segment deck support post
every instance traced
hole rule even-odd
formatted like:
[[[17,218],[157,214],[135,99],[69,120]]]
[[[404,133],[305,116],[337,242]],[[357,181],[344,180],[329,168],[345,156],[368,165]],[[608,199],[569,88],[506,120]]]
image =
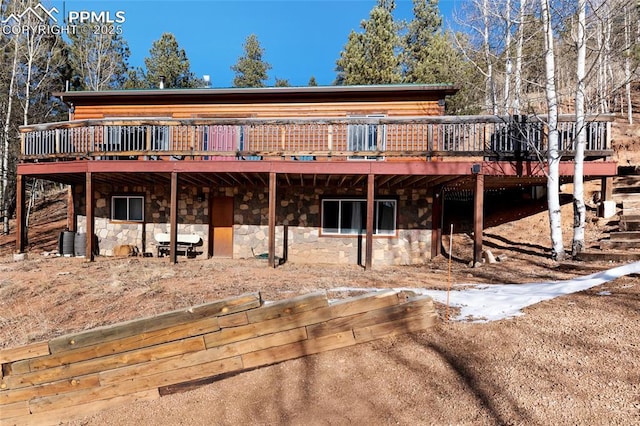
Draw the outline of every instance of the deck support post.
[[[16,202],[16,251],[19,253],[24,253],[27,243],[27,239],[26,220],[24,204],[25,200],[25,189],[24,176],[19,174],[17,175],[16,188],[17,193]]]
[[[374,213],[375,182],[375,174],[369,174],[367,181],[367,198],[366,229],[365,261],[365,269],[370,270],[372,267],[373,243]]]
[[[432,191],[432,203],[431,226],[431,259],[434,259],[441,254],[442,240],[442,223],[443,199],[442,194],[439,188],[434,188]]]
[[[178,224],[178,172],[173,171],[171,174],[170,191],[170,231],[169,229],[170,239],[169,243],[170,247],[170,263],[175,264],[177,263],[177,246]]]
[[[478,262],[482,262],[482,254],[483,248],[482,243],[483,225],[484,219],[483,215],[484,203],[484,175],[478,172],[475,176],[474,205],[474,246],[473,261],[474,265]]]
[[[268,265],[275,268],[277,266],[275,256],[275,239],[276,231],[275,233],[276,221],[276,198],[277,176],[275,172],[269,172],[268,207]]]
[[[609,177],[603,177],[601,180],[601,201],[612,201],[613,199],[613,177],[607,176]]]
[[[598,216],[604,218],[608,218],[614,216],[616,212],[616,204],[613,198],[613,176],[601,177],[601,197],[600,204],[598,210]]]
[[[76,192],[76,186],[77,185],[73,184],[68,185],[67,198],[67,229],[72,232],[76,232],[77,228],[77,219],[75,211]]]
[[[94,261],[94,255],[95,249],[94,245],[95,241],[94,237],[95,229],[94,200],[93,179],[92,172],[87,172],[86,175],[85,191],[86,207],[86,239],[85,256],[86,260],[90,262]]]

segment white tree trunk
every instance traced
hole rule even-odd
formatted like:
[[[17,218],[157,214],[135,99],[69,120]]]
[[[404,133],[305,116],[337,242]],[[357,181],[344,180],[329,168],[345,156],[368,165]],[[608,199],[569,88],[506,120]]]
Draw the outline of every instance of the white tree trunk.
[[[518,23],[518,39],[516,47],[516,59],[514,74],[514,89],[512,110],[514,114],[519,115],[521,112],[522,81],[523,48],[524,44],[524,30],[525,20],[526,0],[521,0],[520,5]]]
[[[485,63],[487,71],[486,72],[487,79],[486,84],[486,108],[491,111],[492,114],[497,115],[498,113],[498,108],[497,97],[495,87],[495,78],[493,70],[489,40],[489,7],[488,0],[483,0],[482,7],[483,29],[482,28],[483,38],[483,50]]]
[[[7,95],[7,101],[6,116],[3,131],[2,173],[1,192],[0,196],[2,204],[3,218],[3,234],[9,234],[9,199],[8,195],[9,177],[8,171],[9,167],[9,160],[10,152],[9,148],[11,135],[10,133],[11,119],[13,108],[13,101],[15,94],[15,89],[14,89],[17,70],[18,58],[18,41],[16,39],[12,40],[14,45],[13,60],[9,84],[9,91]]]
[[[574,184],[573,197],[574,223],[572,249],[572,255],[574,257],[584,249],[585,241],[585,222],[586,210],[584,200],[584,189],[583,180],[585,147],[586,143],[585,114],[585,91],[586,57],[586,38],[585,34],[586,18],[586,0],[578,0],[578,17],[576,43],[577,45],[577,57],[576,74],[577,84],[575,96],[575,110],[576,120]]]
[[[558,107],[555,78],[555,68],[554,35],[550,15],[549,0],[540,0],[545,42],[545,68],[546,82],[545,87],[548,115],[548,156],[547,199],[548,204],[552,250],[552,259],[561,261],[565,256],[562,233],[561,207],[559,197],[559,166],[560,158],[559,154],[558,121]]]
[[[627,118],[629,125],[633,124],[633,112],[631,96],[631,81],[632,77],[631,72],[631,49],[633,48],[631,42],[631,31],[632,21],[630,8],[625,4],[624,11],[624,28],[625,50],[624,72],[625,74],[625,89],[627,109]]]
[[[505,21],[506,26],[505,43],[505,77],[504,86],[503,107],[506,114],[510,113],[509,112],[511,92],[510,88],[512,73],[511,50],[511,38],[512,40],[511,31],[512,27],[511,14],[511,0],[506,0],[505,9],[506,7],[505,14],[506,12]]]

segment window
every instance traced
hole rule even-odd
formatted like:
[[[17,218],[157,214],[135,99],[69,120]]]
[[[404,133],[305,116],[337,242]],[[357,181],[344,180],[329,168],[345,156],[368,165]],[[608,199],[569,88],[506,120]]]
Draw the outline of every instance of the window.
[[[322,201],[322,232],[326,235],[357,235],[366,233],[366,200],[358,199],[328,199]],[[376,235],[394,235],[396,228],[396,201],[388,199],[374,200],[374,228],[373,233]]]
[[[380,126],[376,124],[350,124],[348,127],[348,132],[347,149],[350,151],[378,151],[378,134],[380,130],[382,131],[381,138],[381,143],[380,150],[384,150],[386,143],[386,126]],[[349,159],[366,159],[373,160],[382,159],[382,157],[376,156],[350,156]],[[370,115],[366,118],[385,117],[382,115]]]
[[[127,221],[142,222],[144,219],[144,196],[113,196],[111,206],[111,219],[119,221]]]

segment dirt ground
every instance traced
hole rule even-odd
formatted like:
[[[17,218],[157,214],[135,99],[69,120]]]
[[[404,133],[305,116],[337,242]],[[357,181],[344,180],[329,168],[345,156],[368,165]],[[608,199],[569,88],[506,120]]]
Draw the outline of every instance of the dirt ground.
[[[77,425],[148,425],[277,424],[306,425],[380,424],[533,425],[567,424],[622,425],[640,424],[640,278],[630,275],[586,291],[550,300],[527,308],[523,317],[487,323],[445,322],[445,306],[436,304],[441,318],[434,329],[289,361],[232,376],[186,391],[167,395],[157,400],[126,404],[73,423]],[[13,261],[14,235],[0,237],[0,348],[12,347],[73,332],[259,290],[265,300],[279,300],[325,288],[330,298],[342,298],[358,292],[339,288],[373,288],[408,287],[446,289],[448,283],[520,283],[567,279],[618,266],[607,262],[550,261],[547,212],[532,214],[517,220],[499,220],[499,225],[484,229],[484,246],[505,261],[470,269],[472,239],[466,234],[455,235],[450,276],[447,257],[441,257],[423,266],[379,267],[367,272],[356,266],[285,264],[275,269],[267,267],[265,260],[185,260],[171,266],[165,258],[96,258],[96,262],[46,255],[57,246],[57,236],[66,224],[64,196],[46,197],[35,212],[30,229],[30,252],[27,261]],[[640,134],[635,126],[619,125],[614,141],[620,165],[640,165]],[[616,223],[595,217],[595,205],[588,204],[586,244],[592,248]],[[563,205],[565,247],[571,247],[571,204]],[[587,183],[586,200],[599,190],[599,183]]]
[[[232,376],[183,392],[164,396],[158,400],[130,403],[74,423],[80,425],[139,425],[283,424],[302,425],[349,424],[451,424],[482,425],[505,424],[640,424],[640,279],[636,276],[622,278],[587,291],[559,298],[527,308],[523,317],[482,324],[444,321],[444,306],[438,305],[440,320],[434,329],[285,362]],[[356,293],[338,288],[372,288],[411,287],[445,289],[448,284],[448,259],[443,256],[424,266],[379,267],[367,272],[356,266],[285,264],[275,269],[267,267],[266,260],[187,260],[182,257],[177,265],[170,265],[166,258],[99,258],[92,264],[81,258],[54,257],[34,247],[26,261],[14,262],[10,238],[0,239],[0,337],[0,348],[12,347],[76,331],[259,290],[265,300],[277,300],[326,288],[330,298],[341,298]],[[517,283],[567,279],[616,266],[608,263],[554,262],[550,260],[547,215],[543,212],[485,230],[485,247],[506,259],[502,262],[473,269],[468,266],[473,246],[468,235],[455,235],[451,283]],[[38,240],[41,248],[55,244],[56,226],[64,225],[61,202],[55,197],[45,203],[44,216],[54,220],[45,223],[33,218],[31,243]],[[587,229],[587,245],[596,245],[612,223],[595,217],[590,205]],[[566,242],[569,248],[571,205],[563,206]]]

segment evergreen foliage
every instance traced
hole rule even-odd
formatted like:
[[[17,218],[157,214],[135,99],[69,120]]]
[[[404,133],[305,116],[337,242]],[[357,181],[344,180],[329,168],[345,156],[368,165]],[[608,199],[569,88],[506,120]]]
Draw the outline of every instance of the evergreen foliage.
[[[264,50],[261,46],[257,37],[255,34],[251,34],[247,38],[243,46],[244,52],[243,56],[239,57],[235,65],[230,68],[236,73],[233,81],[233,87],[264,87],[268,76],[267,72],[272,66],[263,59]]]
[[[336,69],[337,73],[336,84],[343,85],[388,84],[400,83],[402,78],[399,58],[397,52],[400,46],[400,38],[392,14],[395,2],[391,0],[379,0],[378,4],[371,10],[369,19],[361,22],[360,27],[364,31],[360,33],[353,31],[349,34],[348,40],[336,63]]]
[[[162,76],[164,79],[164,86],[167,88],[189,88],[198,87],[201,83],[190,70],[190,64],[186,54],[185,50],[180,47],[174,35],[170,33],[163,33],[160,39],[153,42],[152,46],[149,52],[150,56],[144,59],[146,70],[144,74],[144,82],[147,87],[158,87]]]
[[[409,23],[407,32],[403,38],[403,47],[402,58],[405,81],[420,83],[436,83],[439,76],[434,72],[438,65],[435,56],[444,53],[442,43],[448,40],[437,40],[441,33],[442,19],[438,7],[438,0],[413,0],[413,7],[414,19]]]

